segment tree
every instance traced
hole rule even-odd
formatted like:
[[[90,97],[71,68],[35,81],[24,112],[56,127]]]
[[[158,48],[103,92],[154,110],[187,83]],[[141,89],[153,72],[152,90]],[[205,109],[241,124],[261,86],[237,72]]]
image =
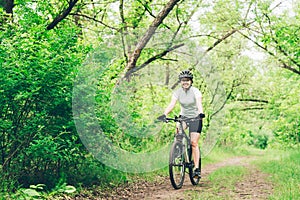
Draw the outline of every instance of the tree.
[[[290,17],[287,13],[280,14],[276,14],[276,12],[282,3],[282,2],[274,6],[269,2],[263,2],[257,1],[253,6],[254,13],[256,18],[255,19],[256,23],[251,26],[245,26],[247,29],[247,33],[240,31],[239,33],[252,42],[259,48],[264,51],[272,57],[279,63],[279,67],[286,69],[290,71],[299,75],[300,73],[300,65],[299,54],[300,50],[297,44],[299,41],[299,26],[298,22],[299,16],[299,11],[297,14],[297,4],[295,7],[294,16]]]
[[[71,163],[76,164],[85,154],[83,147],[76,133],[72,118],[71,105],[73,80],[76,73],[76,68],[80,65],[85,54],[85,48],[77,44],[77,32],[76,27],[70,27],[66,26],[56,31],[46,31],[43,19],[31,6],[20,7],[16,5],[14,15],[14,23],[7,23],[0,32],[0,81],[1,109],[0,113],[1,167],[1,182],[3,190],[7,181],[20,182],[25,185],[39,180],[52,186],[56,183],[65,169],[69,169]],[[73,150],[73,155],[68,154]]]

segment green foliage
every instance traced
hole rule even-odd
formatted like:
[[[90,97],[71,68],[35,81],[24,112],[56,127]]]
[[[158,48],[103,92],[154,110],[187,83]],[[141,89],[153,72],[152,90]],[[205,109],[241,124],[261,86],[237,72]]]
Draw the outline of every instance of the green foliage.
[[[282,147],[295,147],[295,148],[299,147],[300,139],[300,128],[299,130],[300,117],[297,111],[300,109],[299,100],[299,87],[291,87],[292,85],[296,86],[299,82],[299,77],[292,74],[286,72],[278,71],[273,74],[273,78],[270,81],[274,88],[278,88],[270,100],[269,108],[271,112],[270,118],[274,120],[271,125],[274,133],[274,140],[270,141],[272,146],[275,147],[281,146]]]
[[[4,30],[0,32],[0,58],[0,91],[1,95],[0,106],[0,117],[1,163],[2,165],[1,176],[8,180],[13,180],[22,184],[26,187],[30,184],[41,182],[51,188],[60,176],[61,171],[68,170],[76,163],[78,159],[82,159],[85,153],[77,135],[72,121],[71,104],[73,80],[76,74],[76,69],[80,64],[86,50],[77,45],[77,33],[76,29],[69,27],[63,30],[51,31],[46,31],[44,25],[40,23],[38,15],[34,18],[30,15],[22,15],[18,13],[21,18],[20,22],[21,26],[13,24],[7,26]],[[13,185],[3,185],[7,191],[11,190]],[[23,19],[28,24],[21,24]],[[24,8],[22,12],[27,11]],[[6,184],[5,181],[0,184]]]
[[[289,17],[287,14],[278,16],[270,12],[272,11],[265,11],[264,16],[266,16],[261,19],[264,20],[270,30],[271,33],[263,33],[261,40],[265,46],[274,46],[276,51],[276,57],[278,58],[287,65],[291,67],[295,66],[299,67],[300,63],[299,56],[300,49],[298,44],[299,42],[299,23],[297,18],[299,18],[299,14],[295,13],[295,17]]]
[[[201,44],[211,47],[220,39],[230,33],[232,29],[236,29],[252,38],[256,38],[252,42],[260,44],[265,50],[266,55],[273,54],[273,58],[267,59],[254,55],[247,55],[248,48],[254,48],[238,34],[235,34],[218,44],[210,54],[216,68],[222,71],[222,78],[229,98],[225,107],[229,111],[226,115],[225,131],[221,136],[220,141],[220,145],[240,145],[247,144],[255,146],[259,148],[274,147],[299,147],[299,116],[298,112],[299,108],[299,87],[295,86],[299,84],[299,78],[297,74],[291,74],[291,72],[285,72],[281,69],[274,69],[284,64],[297,70],[299,66],[299,45],[296,45],[299,38],[298,35],[299,3],[289,4],[294,12],[290,12],[280,5],[276,8],[272,1],[252,1],[248,2],[240,1],[230,2],[221,0],[213,3],[209,3],[208,8],[203,10],[205,14],[201,14],[199,18],[200,24],[200,30],[204,29],[208,33],[207,37],[200,38]],[[256,24],[261,29],[257,30],[252,24],[244,25],[249,22]],[[253,29],[253,35],[250,34]]]
[[[19,189],[16,193],[11,195],[7,195],[6,198],[16,199],[25,200],[44,199],[59,198],[59,196],[64,195],[71,195],[71,194],[76,192],[76,188],[74,186],[68,185],[65,183],[58,183],[54,189],[49,193],[46,192],[45,187],[47,185],[42,184],[32,185],[29,186],[29,188],[23,188]]]
[[[221,1],[217,1],[213,3],[209,2],[207,6],[211,8],[209,9],[205,9],[205,15],[200,19],[205,25],[209,25],[209,23],[214,24],[219,24],[212,29],[216,30],[222,30],[222,31],[226,30],[231,29],[233,25],[235,25],[240,21],[241,17],[241,10],[243,10],[245,6],[247,6],[244,2],[238,1],[223,0]],[[211,29],[211,27],[208,28]]]
[[[68,6],[68,1],[21,1],[15,1],[13,20],[0,8],[0,145],[1,152],[0,192],[16,190],[20,187],[27,188],[18,190],[33,196],[43,195],[53,189],[57,192],[68,191],[67,184],[88,186],[109,184],[114,185],[127,180],[127,175],[107,167],[91,158],[83,146],[76,132],[71,110],[73,82],[88,50],[83,44],[93,45],[96,50],[94,56],[97,70],[96,91],[96,111],[97,121],[107,137],[117,146],[125,150],[136,153],[154,151],[172,140],[174,126],[166,125],[159,126],[152,123],[169,101],[171,93],[169,87],[175,83],[166,82],[157,86],[154,77],[144,77],[147,73],[156,75],[162,80],[172,81],[181,67],[190,68],[192,64],[182,58],[189,53],[181,49],[177,49],[151,63],[126,85],[124,90],[115,91],[118,82],[124,71],[128,57],[143,34],[165,3],[158,1],[144,0],[124,2],[124,22],[120,18],[120,14],[115,1],[105,1],[100,4],[78,2],[68,17],[63,20],[52,31],[46,31],[46,26]],[[222,83],[228,96],[224,109],[228,109],[224,122],[225,133],[221,135],[219,145],[228,147],[249,145],[262,149],[269,147],[298,148],[300,143],[299,94],[299,78],[297,74],[274,69],[284,63],[290,66],[299,66],[299,7],[293,8],[294,17],[284,13],[278,16],[272,12],[271,5],[272,1],[240,1],[220,0],[212,2],[181,1],[158,28],[155,34],[142,52],[137,64],[141,64],[178,43],[184,43],[187,48],[196,48],[198,41],[203,48],[214,47],[209,53],[213,69],[221,74]],[[238,33],[251,33],[252,29],[261,35],[249,35],[269,50],[274,50],[275,58],[269,58],[258,62],[254,61],[246,53],[249,42]],[[205,80],[199,78],[193,82],[202,91],[205,111],[208,117],[212,113],[211,106],[214,96],[208,90]],[[240,30],[223,41],[219,40],[234,29]],[[248,101],[244,99],[258,99],[267,101],[267,103]],[[198,22],[191,16],[194,12],[200,17]],[[227,169],[222,174],[240,172]],[[192,42],[186,40],[191,36],[197,39]],[[123,100],[122,104],[111,106],[111,104]],[[179,113],[177,107],[171,115]],[[195,76],[201,77],[201,73],[195,72]],[[203,138],[208,127],[204,127]],[[96,18],[83,17],[85,14]],[[230,151],[223,154],[231,155]],[[75,14],[82,14],[81,18]],[[41,185],[45,191],[41,192]],[[151,136],[154,132],[159,134]]]
[[[169,99],[164,97],[162,91],[167,91],[167,88],[155,85],[152,85],[151,81],[142,77],[138,78],[134,78],[129,82],[123,82],[116,86],[115,84],[119,77],[118,75],[123,68],[122,64],[116,62],[99,75],[99,85],[96,96],[97,108],[96,108],[99,121],[101,127],[106,136],[112,140],[115,145],[127,151],[134,152],[146,152],[161,148],[161,145],[165,144],[173,138],[170,136],[170,132],[161,131],[161,134],[152,136],[150,135],[157,132],[160,132],[156,128],[162,126],[154,123],[156,117],[160,115],[163,110],[157,110],[156,107],[163,107],[168,103]],[[171,94],[168,90],[168,94],[171,95]]]

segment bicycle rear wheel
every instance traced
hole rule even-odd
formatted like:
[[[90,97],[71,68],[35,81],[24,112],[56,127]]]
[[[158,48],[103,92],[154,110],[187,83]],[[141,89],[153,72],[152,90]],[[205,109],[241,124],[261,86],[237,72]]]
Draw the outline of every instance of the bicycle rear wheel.
[[[181,142],[175,141],[172,146],[170,153],[169,162],[169,170],[170,180],[172,185],[175,189],[179,189],[182,187],[184,180],[185,175],[184,152],[183,145]]]
[[[191,161],[190,165],[189,166],[189,174],[190,180],[193,185],[197,185],[199,182],[201,178],[202,177],[193,177],[194,161],[192,154],[192,146],[189,150],[189,157]],[[199,165],[200,175],[201,173],[201,152],[199,148]]]

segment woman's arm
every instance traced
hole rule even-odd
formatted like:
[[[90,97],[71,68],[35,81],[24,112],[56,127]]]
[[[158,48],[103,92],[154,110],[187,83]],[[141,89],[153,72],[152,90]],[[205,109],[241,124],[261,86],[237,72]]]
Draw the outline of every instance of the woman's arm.
[[[173,94],[171,101],[165,110],[164,113],[166,116],[173,110],[176,104],[177,100],[177,99]]]
[[[196,101],[196,105],[198,110],[198,114],[202,114],[200,113],[204,114],[202,103],[202,94],[199,89],[195,88],[194,91]]]
[[[199,114],[202,113],[204,113],[202,103],[202,95],[201,95],[196,98],[197,104],[197,106]]]

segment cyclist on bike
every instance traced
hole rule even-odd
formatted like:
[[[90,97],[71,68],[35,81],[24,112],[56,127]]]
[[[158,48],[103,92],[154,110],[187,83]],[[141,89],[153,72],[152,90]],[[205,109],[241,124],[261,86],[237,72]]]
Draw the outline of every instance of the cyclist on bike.
[[[181,109],[180,116],[183,118],[197,118],[200,120],[195,120],[185,124],[184,128],[189,127],[189,131],[191,136],[192,151],[194,160],[195,168],[193,175],[195,177],[200,177],[199,162],[200,153],[199,149],[198,144],[199,139],[202,128],[202,120],[205,116],[203,113],[202,99],[202,95],[200,91],[196,88],[192,86],[193,80],[193,74],[188,70],[183,70],[179,75],[179,79],[182,86],[174,92],[171,101],[165,110],[163,115],[160,116],[159,119],[165,121],[168,114],[173,110],[175,106],[177,101],[181,104]]]

